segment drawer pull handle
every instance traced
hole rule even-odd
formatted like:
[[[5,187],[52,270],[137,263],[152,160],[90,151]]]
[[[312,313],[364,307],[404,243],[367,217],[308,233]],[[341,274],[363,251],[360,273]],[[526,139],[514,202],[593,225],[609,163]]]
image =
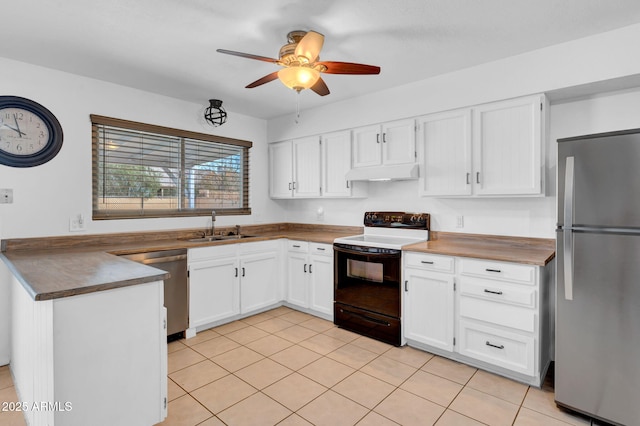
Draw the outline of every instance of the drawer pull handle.
[[[293,245],[294,248],[299,248],[302,246],[298,245]]]
[[[501,273],[501,270],[497,269],[486,268],[487,273],[488,272]]]
[[[434,264],[434,261],[423,261],[425,260],[421,261],[422,264]]]
[[[488,341],[486,341],[486,345],[494,348],[500,349],[504,349],[504,345],[495,345]]]
[[[495,291],[487,289],[484,289],[484,292],[487,293],[498,295],[502,295],[504,293],[501,291]]]
[[[327,249],[319,247],[316,249],[320,251],[324,251]]]

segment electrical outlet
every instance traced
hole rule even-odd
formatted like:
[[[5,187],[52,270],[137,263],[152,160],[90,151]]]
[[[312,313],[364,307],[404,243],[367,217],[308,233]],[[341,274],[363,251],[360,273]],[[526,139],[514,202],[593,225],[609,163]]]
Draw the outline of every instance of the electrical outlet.
[[[69,222],[69,230],[73,232],[81,231],[85,231],[86,230],[86,226],[84,216],[84,215],[80,213],[70,217]]]
[[[460,215],[458,217],[457,215],[457,219],[456,226],[458,228],[464,228],[464,216]]]
[[[13,189],[0,189],[0,204],[9,204],[13,203]]]

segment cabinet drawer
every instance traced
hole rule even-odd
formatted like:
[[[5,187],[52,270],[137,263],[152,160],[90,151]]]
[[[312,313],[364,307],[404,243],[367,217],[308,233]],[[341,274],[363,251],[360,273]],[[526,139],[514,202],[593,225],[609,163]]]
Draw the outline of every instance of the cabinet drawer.
[[[463,258],[461,261],[461,274],[466,275],[475,276],[492,279],[505,280],[524,284],[535,285],[536,281],[536,267],[531,265],[527,265],[494,261],[486,260],[478,260]]]
[[[460,284],[460,294],[466,296],[470,296],[501,303],[506,303],[531,308],[535,308],[537,291],[535,287],[526,287],[504,283],[492,280],[486,280],[475,278],[462,277]]]
[[[439,272],[452,273],[454,272],[454,266],[455,262],[453,257],[428,254],[413,252],[407,252],[404,254],[405,260],[405,267],[412,267],[435,271]]]
[[[289,240],[288,239],[287,245],[287,249],[288,251],[297,252],[302,252],[307,253],[309,248],[309,243],[305,241]]]
[[[535,343],[534,338],[500,330],[474,323],[470,321],[460,320],[460,328],[459,333],[460,345],[459,350],[460,354],[517,372],[529,375],[534,375]]]
[[[333,249],[332,245],[319,243],[315,243],[311,242],[313,243],[309,243],[309,249],[310,254],[322,255],[331,256],[333,255]]]
[[[460,316],[483,321],[532,333],[536,331],[536,315],[534,310],[516,306],[484,300],[473,297],[468,297],[461,294],[459,304],[459,310]]]

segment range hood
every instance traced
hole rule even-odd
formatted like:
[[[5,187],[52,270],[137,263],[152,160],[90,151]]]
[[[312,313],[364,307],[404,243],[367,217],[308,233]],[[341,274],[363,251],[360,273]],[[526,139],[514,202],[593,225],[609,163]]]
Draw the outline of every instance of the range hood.
[[[415,163],[410,164],[375,166],[351,169],[348,173],[347,171],[345,178],[349,181],[379,181],[402,180],[414,180],[419,178],[419,165]]]

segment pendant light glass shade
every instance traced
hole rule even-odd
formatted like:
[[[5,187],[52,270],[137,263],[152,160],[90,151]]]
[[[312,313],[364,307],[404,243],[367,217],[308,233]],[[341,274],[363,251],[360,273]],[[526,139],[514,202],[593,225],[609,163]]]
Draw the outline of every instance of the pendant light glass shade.
[[[282,68],[278,73],[278,77],[282,83],[286,86],[299,92],[301,90],[310,88],[317,82],[320,77],[320,72],[312,68],[297,66]]]

